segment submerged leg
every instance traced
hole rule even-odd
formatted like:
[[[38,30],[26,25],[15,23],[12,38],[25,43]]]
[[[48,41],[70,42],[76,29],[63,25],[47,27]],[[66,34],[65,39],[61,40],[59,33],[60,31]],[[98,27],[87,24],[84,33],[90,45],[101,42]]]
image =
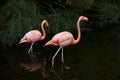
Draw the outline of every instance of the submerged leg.
[[[52,64],[51,68],[54,69],[54,60],[59,51],[60,51],[61,47],[57,50],[57,51],[52,58]]]
[[[32,43],[31,46],[31,53],[32,57],[36,57],[36,55],[34,55],[33,50],[33,44],[35,43]]]
[[[34,42],[33,42],[30,47],[28,53],[33,60],[34,55],[33,54],[33,46]]]
[[[63,75],[63,71],[64,73],[63,69],[64,65],[64,58],[63,51],[63,47],[61,53],[62,51],[61,55],[62,65],[62,77]]]
[[[70,67],[65,65],[64,59],[63,48],[62,49],[62,63],[65,69],[70,69]],[[63,68],[62,66],[62,70],[63,72]]]

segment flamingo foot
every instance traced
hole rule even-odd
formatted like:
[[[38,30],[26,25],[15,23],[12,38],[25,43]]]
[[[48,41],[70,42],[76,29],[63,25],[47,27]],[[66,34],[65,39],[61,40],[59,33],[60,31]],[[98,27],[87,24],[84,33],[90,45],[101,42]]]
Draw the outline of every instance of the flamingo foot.
[[[71,67],[64,65],[66,64],[62,64],[62,68],[61,73],[62,71],[62,75],[63,77],[64,69],[65,69],[69,70],[70,68]]]
[[[50,71],[52,72],[56,71],[54,69],[54,65],[53,67],[52,65]]]
[[[32,49],[29,49],[28,53],[32,60],[34,60],[32,59],[36,57],[36,55],[34,55]]]
[[[31,56],[34,58],[37,56],[33,54]]]
[[[34,59],[34,55],[29,52],[30,53],[28,53],[32,61]]]
[[[65,69],[69,70],[70,68],[70,66],[64,66]]]
[[[50,72],[54,74],[58,79],[58,80],[62,80],[62,78],[55,72],[54,67],[55,66],[51,66]]]

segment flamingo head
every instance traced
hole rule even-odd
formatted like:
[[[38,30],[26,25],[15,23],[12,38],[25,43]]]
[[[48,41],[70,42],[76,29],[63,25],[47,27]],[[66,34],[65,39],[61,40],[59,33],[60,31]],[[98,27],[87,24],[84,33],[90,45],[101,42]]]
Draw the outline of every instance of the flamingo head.
[[[49,25],[47,20],[43,20],[43,22],[47,28]]]
[[[88,21],[88,18],[84,16],[80,16],[80,19],[83,20]]]

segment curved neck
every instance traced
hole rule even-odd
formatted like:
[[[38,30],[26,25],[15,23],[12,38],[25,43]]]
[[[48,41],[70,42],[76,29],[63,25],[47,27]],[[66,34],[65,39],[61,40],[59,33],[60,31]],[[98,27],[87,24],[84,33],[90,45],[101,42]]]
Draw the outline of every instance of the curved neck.
[[[77,22],[77,26],[78,36],[76,40],[73,40],[73,44],[75,44],[79,42],[81,37],[81,36],[80,23],[81,19],[80,16]]]
[[[46,37],[46,33],[44,28],[44,24],[46,24],[46,21],[43,21],[41,25],[42,33],[43,33],[40,39],[41,40],[42,40]]]

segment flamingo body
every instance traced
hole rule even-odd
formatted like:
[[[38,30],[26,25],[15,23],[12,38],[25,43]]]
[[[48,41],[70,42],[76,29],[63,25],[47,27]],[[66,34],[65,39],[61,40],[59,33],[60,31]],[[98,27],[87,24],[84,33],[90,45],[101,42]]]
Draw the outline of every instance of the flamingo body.
[[[57,47],[57,45],[61,47],[67,46],[71,44],[72,44],[73,40],[74,40],[73,36],[70,32],[66,31],[64,31],[59,33],[58,33],[52,37],[52,39],[47,43],[46,44],[46,45],[55,44]]]
[[[59,48],[52,58],[52,68],[54,65],[54,60],[56,56],[60,50],[61,48],[62,50],[62,62],[64,65],[63,51],[63,47],[66,46],[73,44],[77,44],[80,40],[81,36],[80,25],[79,26],[80,21],[84,20],[87,21],[88,21],[88,18],[84,16],[80,16],[77,22],[77,27],[78,35],[77,39],[74,39],[73,35],[69,32],[67,31],[65,31],[58,33],[52,37],[53,38],[44,45],[48,46],[46,45],[52,45],[59,46]]]
[[[27,42],[31,42],[29,43],[34,42],[35,42],[39,40],[40,40],[41,36],[41,32],[37,30],[33,30],[31,31],[30,31],[24,35],[24,36],[21,40],[21,41],[25,40]]]
[[[32,43],[31,44],[31,45],[29,49],[28,53],[31,57],[32,59],[33,55],[33,48],[32,50],[33,45],[36,41],[40,41],[45,40],[43,39],[47,36],[46,35],[45,31],[43,27],[44,27],[44,25],[47,27],[49,25],[47,21],[48,20],[43,20],[41,24],[41,26],[43,34],[40,34],[42,33],[38,30],[32,30],[26,33],[23,37],[23,39],[22,37],[19,43],[20,44],[26,42]]]

